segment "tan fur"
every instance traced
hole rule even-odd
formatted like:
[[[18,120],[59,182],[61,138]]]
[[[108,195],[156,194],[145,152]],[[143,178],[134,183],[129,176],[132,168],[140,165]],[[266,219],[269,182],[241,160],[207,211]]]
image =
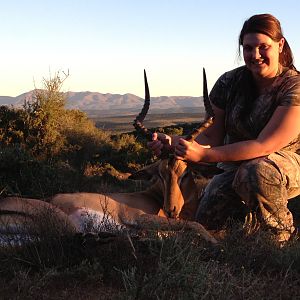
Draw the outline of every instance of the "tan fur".
[[[51,219],[53,221],[57,224],[61,226],[62,231],[76,232],[74,224],[70,221],[68,217],[64,212],[52,205],[44,201],[39,200],[35,199],[14,197],[8,197],[0,200],[0,222],[1,230],[4,230],[5,226],[11,225],[15,226],[21,230],[22,227],[33,228],[37,222],[37,217],[43,218],[41,222],[45,221],[46,222]]]

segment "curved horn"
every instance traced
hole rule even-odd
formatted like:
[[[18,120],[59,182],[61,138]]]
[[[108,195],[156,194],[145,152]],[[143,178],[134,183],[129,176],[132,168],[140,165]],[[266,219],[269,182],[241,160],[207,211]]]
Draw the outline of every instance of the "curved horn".
[[[186,138],[186,140],[191,142],[194,141],[197,136],[202,132],[212,125],[214,120],[215,115],[212,107],[211,104],[208,93],[207,82],[205,68],[203,68],[203,98],[206,115],[205,119],[203,123],[201,123],[199,127],[194,129]]]
[[[143,107],[141,111],[137,117],[135,119],[133,123],[134,128],[139,132],[141,132],[147,139],[151,140],[152,138],[152,132],[151,132],[146,128],[144,127],[143,122],[146,116],[149,109],[150,103],[150,96],[148,84],[147,79],[146,72],[144,69],[144,73],[145,93],[145,99]]]

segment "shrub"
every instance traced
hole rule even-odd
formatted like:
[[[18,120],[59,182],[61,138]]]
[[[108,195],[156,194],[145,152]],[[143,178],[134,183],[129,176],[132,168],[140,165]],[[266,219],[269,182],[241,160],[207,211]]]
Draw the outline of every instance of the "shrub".
[[[47,162],[39,160],[34,157],[23,148],[17,145],[2,147],[0,149],[0,190],[2,195],[16,195],[40,198],[43,198],[58,192],[73,190],[73,186],[76,186],[78,179],[76,173],[68,164],[57,161],[51,161]]]
[[[19,144],[24,144],[24,140],[26,139],[28,133],[27,132],[25,124],[25,114],[24,110],[12,108],[9,108],[5,106],[0,106],[0,142],[2,145]]]
[[[65,143],[65,139],[61,132],[61,127],[64,124],[66,111],[64,107],[66,100],[64,95],[60,90],[64,81],[68,75],[63,78],[59,73],[56,73],[54,77],[48,80],[44,79],[44,89],[35,89],[32,101],[25,101],[24,108],[26,115],[26,124],[29,133],[26,139],[26,144],[27,146],[35,156],[46,158],[50,158],[58,154],[63,148]]]

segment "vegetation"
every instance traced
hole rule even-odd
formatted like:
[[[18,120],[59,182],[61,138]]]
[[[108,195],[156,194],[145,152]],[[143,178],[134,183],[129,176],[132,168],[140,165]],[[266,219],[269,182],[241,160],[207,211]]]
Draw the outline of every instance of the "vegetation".
[[[299,279],[300,266],[299,253],[299,242],[292,243],[284,249],[275,248],[266,235],[261,234],[248,239],[236,228],[222,243],[220,247],[208,245],[196,236],[182,232],[175,235],[162,238],[149,234],[145,237],[131,236],[122,231],[107,235],[103,234],[83,236],[62,236],[54,238],[48,235],[47,238],[28,245],[18,250],[10,249],[6,252],[1,251],[0,294],[2,299],[64,299],[69,298],[82,299],[86,298],[91,299],[296,299],[300,298]]]
[[[34,91],[34,102],[25,102],[23,109],[8,108],[4,106],[0,107],[0,187],[1,195],[18,195],[36,197],[48,196],[58,192],[69,192],[88,189],[98,191],[97,186],[105,185],[108,177],[120,177],[124,173],[134,171],[153,159],[142,144],[146,141],[139,142],[133,134],[120,134],[113,136],[108,132],[97,129],[92,121],[82,112],[75,110],[68,110],[64,109],[65,100],[63,94],[60,90],[65,79],[59,73],[52,78],[44,81],[44,89]],[[119,189],[125,184],[120,182]]]
[[[38,239],[29,241],[25,246],[19,247],[15,245],[0,249],[0,299],[7,299],[214,299],[300,299],[300,243],[295,239],[282,249],[274,245],[266,232],[261,232],[254,236],[248,237],[243,235],[240,224],[236,224],[217,247],[210,245],[191,233],[181,232],[160,237],[156,232],[130,232],[122,228],[117,228],[111,233],[98,232],[85,235],[68,233],[58,234],[60,229],[49,222],[47,216],[42,216],[36,220],[39,226]],[[145,141],[134,133],[116,134],[97,129],[84,113],[64,108],[65,100],[60,90],[67,76],[57,73],[54,77],[44,81],[44,89],[35,91],[34,102],[25,102],[22,109],[0,107],[0,196],[17,195],[29,197],[45,198],[59,192],[90,191],[94,192],[121,191],[133,191],[142,187],[128,180],[126,175],[153,161],[153,159],[144,146]],[[189,126],[181,125],[154,129],[170,133],[182,134]]]

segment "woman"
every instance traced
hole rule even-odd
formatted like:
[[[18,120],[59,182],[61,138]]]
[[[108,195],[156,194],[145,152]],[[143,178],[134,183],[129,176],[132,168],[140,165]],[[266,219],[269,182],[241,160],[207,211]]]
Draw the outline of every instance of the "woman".
[[[173,137],[155,133],[149,146],[158,156],[165,143],[171,143],[175,148],[175,155],[179,159],[195,162],[218,162],[224,173],[215,176],[207,187],[201,199],[196,216],[197,220],[211,229],[221,228],[229,217],[246,216],[245,226],[248,232],[252,232],[260,225],[270,229],[278,242],[286,242],[294,231],[293,218],[287,207],[288,199],[300,195],[300,157],[296,152],[300,152],[300,75],[294,66],[292,53],[287,41],[283,36],[280,23],[275,17],[269,14],[252,15],[244,24],[239,37],[239,50],[242,46],[245,65],[225,73],[216,82],[210,94],[210,98],[215,112],[215,123],[197,138],[197,142],[191,143],[177,136]]]

